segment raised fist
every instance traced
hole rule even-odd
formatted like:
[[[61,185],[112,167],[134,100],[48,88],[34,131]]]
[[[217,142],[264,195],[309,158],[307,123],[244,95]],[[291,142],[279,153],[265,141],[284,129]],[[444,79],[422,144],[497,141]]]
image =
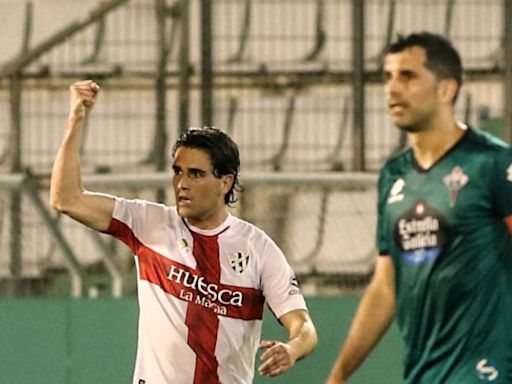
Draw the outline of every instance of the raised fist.
[[[69,119],[83,119],[90,111],[93,107],[98,93],[100,89],[99,85],[91,80],[86,80],[73,83],[70,87],[70,108]]]

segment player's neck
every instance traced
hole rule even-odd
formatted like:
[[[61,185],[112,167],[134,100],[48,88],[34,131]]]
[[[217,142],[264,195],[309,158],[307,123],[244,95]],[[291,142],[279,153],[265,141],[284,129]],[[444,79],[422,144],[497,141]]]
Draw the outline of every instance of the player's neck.
[[[428,169],[433,165],[448,151],[457,143],[464,134],[464,130],[458,124],[453,117],[435,122],[435,126],[420,132],[409,133],[409,140],[416,160],[419,166],[424,169]]]
[[[207,230],[214,229],[218,227],[223,224],[229,215],[227,210],[224,206],[222,209],[218,209],[210,214],[201,216],[200,218],[192,217],[186,217],[185,220],[188,224],[199,229],[203,230]]]

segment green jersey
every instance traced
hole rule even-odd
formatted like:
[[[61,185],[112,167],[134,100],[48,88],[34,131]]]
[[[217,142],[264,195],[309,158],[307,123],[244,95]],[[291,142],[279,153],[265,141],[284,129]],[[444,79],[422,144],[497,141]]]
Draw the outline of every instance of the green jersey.
[[[392,258],[396,274],[396,289],[397,323],[406,345],[404,376],[406,382],[412,384],[451,384],[512,383],[512,215],[512,151],[506,144],[487,134],[467,128],[463,138],[428,170],[419,167],[411,150],[406,151],[387,162],[380,173],[377,241],[381,255]]]

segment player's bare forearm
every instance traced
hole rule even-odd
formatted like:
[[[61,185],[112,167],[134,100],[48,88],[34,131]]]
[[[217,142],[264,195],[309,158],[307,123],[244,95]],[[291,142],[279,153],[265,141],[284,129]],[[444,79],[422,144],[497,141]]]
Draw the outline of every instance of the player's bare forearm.
[[[79,152],[82,127],[84,120],[94,105],[99,88],[97,84],[89,80],[75,83],[70,88],[70,109],[66,131],[58,151],[52,172],[50,187],[50,205],[55,209],[62,212],[94,229],[103,231],[107,229],[113,209],[114,202],[112,197],[84,192],[82,187]]]
[[[367,357],[382,337],[386,332],[393,319],[395,311],[394,272],[391,257],[380,257],[377,263],[377,267],[374,277],[362,299],[355,316],[346,340],[333,366],[326,384],[341,384],[346,383],[348,379],[357,369]]]
[[[263,362],[259,368],[259,374],[266,376],[277,376],[288,370],[294,365],[296,361],[302,359],[313,351],[318,342],[316,330],[307,312],[303,310],[296,310],[283,315],[280,319],[281,323],[289,330],[289,340],[284,342],[269,340],[265,340],[261,342],[260,347],[266,349],[260,358]]]
[[[82,192],[81,178],[80,173],[79,151],[82,119],[70,119],[64,137],[57,153],[52,172],[50,187],[50,202],[51,206],[60,211],[65,212],[68,205],[76,200]]]
[[[279,320],[289,329],[289,339],[287,344],[291,346],[296,356],[296,360],[300,360],[310,354],[317,345],[318,341],[316,330],[307,312],[302,310],[298,310],[287,313]]]

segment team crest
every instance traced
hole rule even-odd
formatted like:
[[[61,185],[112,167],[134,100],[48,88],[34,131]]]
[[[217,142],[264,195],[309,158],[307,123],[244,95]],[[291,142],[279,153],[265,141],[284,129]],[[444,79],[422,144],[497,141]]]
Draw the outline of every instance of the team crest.
[[[463,187],[468,183],[469,179],[467,175],[463,173],[462,169],[458,166],[453,168],[451,173],[443,177],[443,181],[450,193],[450,205],[452,208],[455,204],[459,190]]]
[[[240,274],[245,270],[248,264],[249,260],[249,254],[244,252],[235,252],[237,253],[230,254],[228,255],[228,259],[231,267],[232,267],[234,271]]]

